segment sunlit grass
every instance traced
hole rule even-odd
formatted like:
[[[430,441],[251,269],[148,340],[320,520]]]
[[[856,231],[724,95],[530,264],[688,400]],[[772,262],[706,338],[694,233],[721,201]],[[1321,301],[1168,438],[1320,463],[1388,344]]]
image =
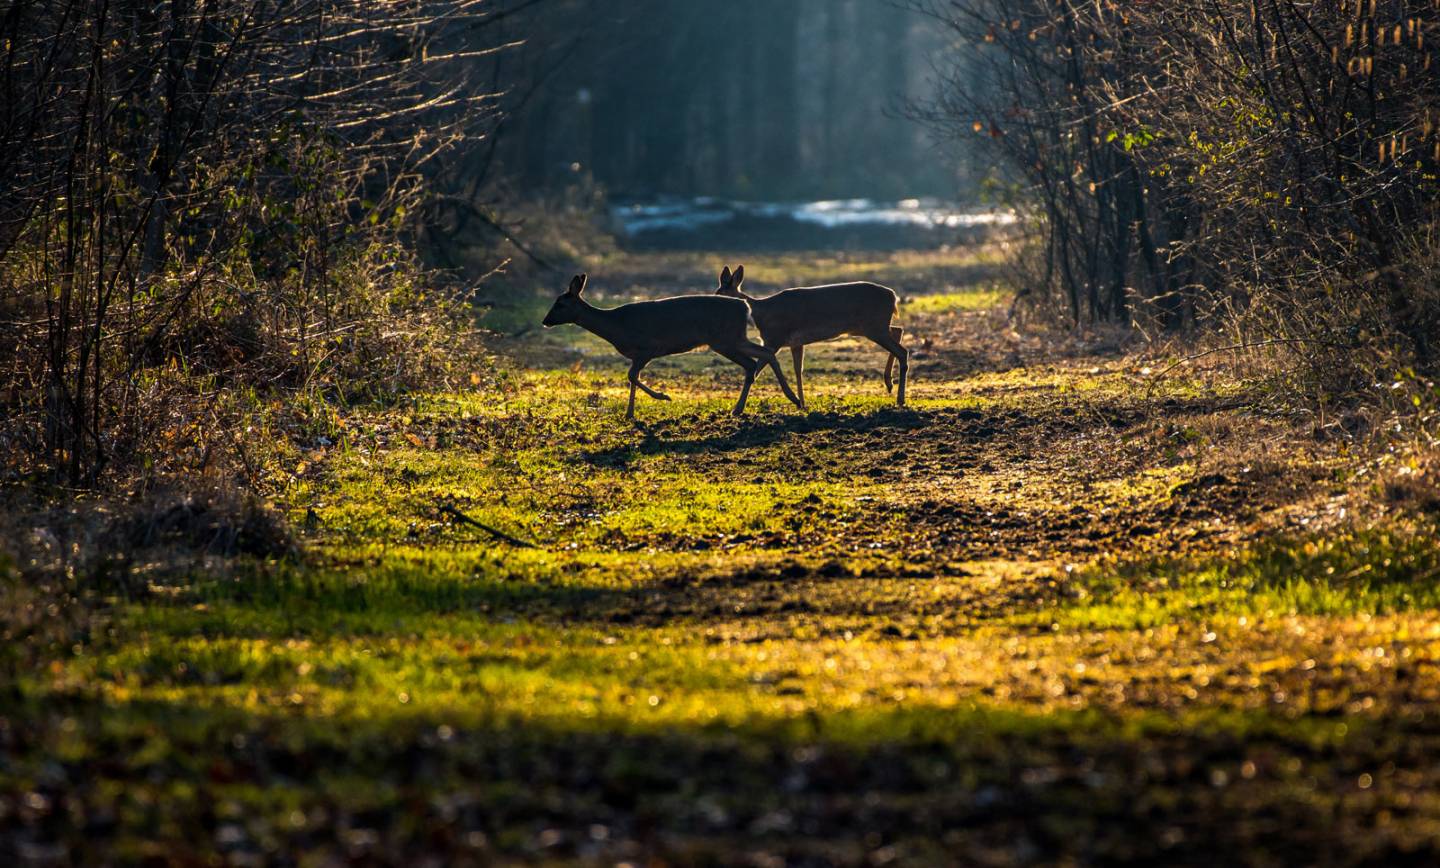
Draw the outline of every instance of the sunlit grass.
[[[664,830],[675,863],[703,862],[709,838],[876,849],[843,837],[881,808],[922,829],[933,806],[1023,795],[1022,814],[1103,828],[1142,798],[1183,804],[1213,820],[1280,806],[1303,817],[1371,816],[1358,797],[1407,802],[1395,826],[1418,836],[1440,819],[1428,779],[1400,761],[1434,745],[1424,720],[1440,699],[1427,674],[1440,662],[1440,552],[1432,525],[1419,520],[1360,530],[1333,517],[1311,480],[1325,465],[1298,447],[1260,454],[1266,440],[1286,441],[1284,423],[1235,412],[1246,386],[1221,374],[1178,374],[1157,383],[1123,357],[982,368],[971,374],[916,377],[904,410],[878,384],[881,358],[856,341],[816,347],[804,414],[762,373],[745,418],[728,414],[740,381],[735,367],[702,352],[657,364],[646,375],[676,400],[641,402],[634,423],[624,420],[624,362],[568,329],[523,344],[536,354],[492,386],[340,411],[332,446],[305,445],[276,504],[304,538],[303,556],[160,576],[111,602],[101,626],[15,680],[0,795],[70,790],[115,829],[115,852],[153,858],[157,841],[191,841],[202,856],[241,835],[321,860],[461,828],[477,861],[551,860],[555,828],[620,861],[592,835],[632,836],[635,813]],[[760,280],[936,268],[947,259],[746,262]],[[920,296],[905,308],[923,321],[1003,303],[990,289]],[[779,825],[785,812],[841,817],[842,835]],[[534,546],[514,546],[454,517],[452,509]],[[947,853],[911,842],[915,864],[944,863]]]
[[[1009,298],[1010,292],[997,287],[983,286],[962,291],[938,293],[906,297],[902,299],[901,314],[939,314],[963,311],[982,311],[998,307]]]
[[[1440,547],[1433,527],[1378,529],[1272,541],[1227,557],[1141,561],[1081,571],[1071,579],[1079,601],[1050,616],[1068,627],[1144,628],[1179,618],[1215,618],[1237,616],[1369,616],[1440,610]]]

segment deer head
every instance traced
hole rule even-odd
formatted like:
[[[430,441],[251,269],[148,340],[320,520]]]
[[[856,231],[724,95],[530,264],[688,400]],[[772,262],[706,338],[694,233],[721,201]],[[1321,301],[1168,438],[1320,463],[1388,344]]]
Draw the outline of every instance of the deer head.
[[[728,266],[724,268],[720,276],[719,285],[715,292],[719,295],[736,298],[743,298],[741,287],[744,280],[744,265],[737,267],[733,274]]]
[[[581,298],[588,283],[588,274],[579,274],[573,277],[566,291],[558,297],[541,323],[545,328],[576,322],[580,311],[589,305]]]

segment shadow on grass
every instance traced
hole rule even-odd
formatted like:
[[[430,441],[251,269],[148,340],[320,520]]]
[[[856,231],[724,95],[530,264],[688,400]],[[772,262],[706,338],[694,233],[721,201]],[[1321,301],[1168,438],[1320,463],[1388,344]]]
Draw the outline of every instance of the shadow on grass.
[[[1029,431],[1043,430],[1047,435],[1089,431],[1098,426],[1122,428],[1170,416],[1225,412],[1240,408],[1239,402],[1219,402],[1210,398],[1116,398],[1096,404],[1087,402],[1061,403],[1032,408],[980,409],[964,407],[919,408],[890,406],[868,411],[841,410],[763,417],[745,417],[713,423],[714,433],[696,437],[696,419],[685,417],[636,424],[644,436],[640,442],[580,453],[579,458],[592,466],[623,469],[641,457],[660,455],[687,455],[722,454],[772,446],[787,440],[837,434],[874,439],[873,449],[892,448],[910,443],[944,443],[958,447],[983,444]]]
[[[939,427],[961,438],[988,439],[1000,431],[996,423],[986,424],[986,414],[976,410],[934,410],[889,407],[865,413],[836,411],[817,412],[762,419],[739,418],[734,430],[711,436],[681,436],[673,439],[666,436],[673,430],[693,431],[693,424],[669,422],[653,423],[642,426],[644,438],[638,443],[583,453],[582,459],[593,466],[609,468],[626,468],[637,458],[656,455],[688,455],[729,452],[773,446],[792,437],[826,433],[843,433],[871,435],[887,440],[895,440],[897,435]]]
[[[973,581],[963,563],[881,560],[859,565],[824,558],[767,558],[721,567],[691,560],[618,582],[594,583],[583,571],[613,572],[614,566],[571,569],[508,563],[499,558],[445,571],[428,561],[382,560],[358,568],[320,569],[285,566],[258,568],[251,575],[200,584],[173,609],[152,605],[152,615],[172,627],[205,634],[262,637],[269,634],[323,636],[395,632],[399,623],[422,631],[451,615],[554,626],[657,628],[679,625],[722,628],[752,638],[787,638],[800,624],[821,635],[876,634],[913,638],[964,634],[982,623],[1035,614],[1048,626],[1053,617],[1078,626],[1139,628],[1174,620],[1198,620],[1220,613],[1284,611],[1317,616],[1440,610],[1440,545],[1423,533],[1365,532],[1278,540],[1228,556],[1181,560],[1149,558],[1061,577],[1044,570],[1018,570],[997,583],[984,575]],[[197,601],[209,608],[191,611]]]
[[[828,634],[938,635],[971,628],[975,622],[1002,617],[1020,609],[1053,601],[1054,584],[1036,574],[1018,575],[1000,587],[969,581],[969,573],[960,565],[932,564],[925,567],[882,562],[860,567],[835,560],[790,559],[723,568],[678,567],[628,585],[608,587],[587,585],[547,572],[440,575],[426,565],[387,564],[352,573],[282,567],[257,570],[242,579],[202,583],[170,609],[153,603],[146,614],[150,621],[172,631],[231,637],[303,636],[311,638],[381,634],[434,627],[455,615],[551,626],[610,628],[741,625],[756,635],[790,636],[799,621]],[[923,595],[914,593],[917,584],[926,586]]]
[[[1350,739],[1319,748],[1283,721],[1258,711],[1219,727],[1143,718],[1123,723],[1092,712],[1028,713],[985,706],[966,710],[918,707],[767,720],[726,727],[675,727],[571,717],[550,709],[496,721],[475,708],[307,716],[299,710],[246,712],[229,706],[185,701],[107,701],[85,695],[39,693],[16,703],[6,722],[6,773],[0,779],[0,847],[26,861],[84,864],[137,860],[160,864],[257,863],[492,864],[496,861],[681,864],[1241,864],[1434,863],[1434,772],[1376,776],[1366,790],[1355,787],[1356,770],[1381,768],[1399,743],[1433,753],[1437,734],[1400,718],[1373,717],[1367,722],[1389,740]]]

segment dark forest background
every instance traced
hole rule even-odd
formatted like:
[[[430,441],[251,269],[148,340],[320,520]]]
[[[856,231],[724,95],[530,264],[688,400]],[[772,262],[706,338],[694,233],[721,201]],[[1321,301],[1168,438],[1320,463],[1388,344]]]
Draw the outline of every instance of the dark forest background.
[[[494,58],[493,77],[512,84],[504,103],[508,117],[491,143],[471,156],[475,178],[502,169],[507,183],[527,192],[574,184],[577,174],[588,175],[615,196],[708,195],[764,200],[866,196],[954,195],[957,188],[955,156],[938,147],[926,129],[906,117],[909,106],[930,99],[943,31],[921,16],[875,0],[636,0],[620,4],[603,0],[564,0],[530,5],[504,25],[526,44]]]

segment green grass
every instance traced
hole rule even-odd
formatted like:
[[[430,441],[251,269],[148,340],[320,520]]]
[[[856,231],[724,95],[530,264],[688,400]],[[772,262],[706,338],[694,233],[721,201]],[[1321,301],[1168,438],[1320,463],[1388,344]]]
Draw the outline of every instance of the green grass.
[[[962,291],[937,293],[904,298],[902,302],[902,315],[920,314],[939,314],[963,311],[984,311],[998,307],[1008,300],[1011,294],[1002,288],[991,286],[981,286],[966,289]]]
[[[875,356],[851,341],[815,349],[810,414],[792,409],[765,375],[746,419],[727,414],[739,376],[705,353],[654,370],[676,401],[642,403],[635,424],[623,420],[623,366],[564,330],[509,343],[520,368],[499,390],[415,397],[402,406],[354,408],[336,417],[337,444],[284,466],[276,505],[304,536],[301,557],[153,572],[82,627],[54,636],[15,631],[0,719],[0,835],[71,862],[355,861],[586,864],[879,864],[1194,861],[1277,863],[1425,858],[1440,829],[1434,667],[1440,664],[1440,549],[1427,519],[1337,520],[1336,457],[1299,443],[1288,423],[1244,408],[1245,385],[1213,371],[1151,384],[1124,359],[1078,359],[1016,367],[993,355],[947,368],[991,333],[979,292],[937,291],[905,307],[917,354],[912,407],[896,409],[879,384]],[[842,275],[914,267],[917,284],[954,263],[847,263]],[[8,612],[35,611],[36,592],[0,569]],[[516,548],[454,518],[445,506],[535,545]],[[759,259],[761,274],[808,275],[813,262]]]
[[[1440,610],[1440,548],[1433,526],[1414,528],[1381,528],[1271,540],[1228,557],[1145,560],[1089,569],[1075,575],[1070,585],[1082,601],[1071,605],[1058,615],[1059,623],[1072,628],[1095,627],[1146,628],[1178,618],[1252,616],[1320,616],[1353,618]]]

